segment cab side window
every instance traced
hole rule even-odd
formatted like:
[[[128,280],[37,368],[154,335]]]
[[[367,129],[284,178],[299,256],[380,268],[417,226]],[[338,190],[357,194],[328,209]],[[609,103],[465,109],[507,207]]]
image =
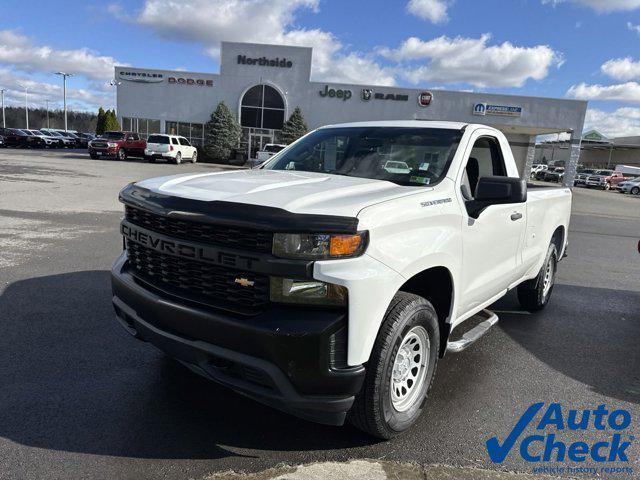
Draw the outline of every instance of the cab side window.
[[[499,142],[495,137],[485,136],[477,139],[474,145],[468,160],[463,174],[462,185],[462,192],[465,199],[470,200],[474,198],[479,178],[487,176],[506,176],[506,170]]]
[[[176,138],[175,137],[171,137],[171,144],[176,145],[178,145],[178,142]]]
[[[189,146],[190,146],[190,144],[186,138],[180,137],[179,140],[180,145]]]

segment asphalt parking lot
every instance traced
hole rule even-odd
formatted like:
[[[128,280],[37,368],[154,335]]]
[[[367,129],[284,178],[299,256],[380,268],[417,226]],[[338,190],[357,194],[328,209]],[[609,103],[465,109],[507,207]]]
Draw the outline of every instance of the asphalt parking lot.
[[[176,165],[90,160],[84,152],[0,150],[0,387],[0,479],[29,478],[67,479],[72,478],[199,479],[224,470],[255,472],[278,465],[368,458],[529,473],[533,467],[512,454],[500,465],[491,464],[483,442],[493,436],[503,439],[526,408],[535,402],[558,402],[569,408],[595,408],[599,405],[631,411],[633,422],[628,435],[640,434],[640,253],[640,199],[609,192],[575,189],[569,255],[562,263],[551,303],[543,313],[521,313],[512,294],[493,306],[501,318],[497,328],[465,352],[441,360],[425,414],[411,432],[389,442],[378,442],[350,427],[334,428],[308,423],[265,407],[199,378],[149,346],[131,339],[115,321],[110,301],[109,269],[122,248],[117,226],[122,216],[117,191],[128,182],[148,177],[215,170],[213,165]],[[640,475],[637,442],[628,451],[631,466]],[[598,439],[598,431],[576,434],[576,439]]]

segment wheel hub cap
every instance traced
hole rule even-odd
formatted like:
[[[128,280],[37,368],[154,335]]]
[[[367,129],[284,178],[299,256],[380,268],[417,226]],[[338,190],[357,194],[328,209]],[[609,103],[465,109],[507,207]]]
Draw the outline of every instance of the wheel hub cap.
[[[424,384],[428,368],[430,345],[427,331],[421,326],[416,326],[409,331],[402,340],[400,347],[396,355],[393,365],[390,385],[392,406],[398,411],[405,411],[412,407],[421,397],[422,388]]]

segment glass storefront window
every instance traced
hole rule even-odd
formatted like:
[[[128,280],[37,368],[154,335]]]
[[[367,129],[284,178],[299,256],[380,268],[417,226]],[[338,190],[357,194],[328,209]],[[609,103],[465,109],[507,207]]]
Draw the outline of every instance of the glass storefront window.
[[[274,88],[268,85],[261,84],[250,88],[244,95],[241,102],[240,121],[242,127],[258,128],[262,129],[281,130],[284,122],[284,113],[285,105],[284,100],[280,93]]]

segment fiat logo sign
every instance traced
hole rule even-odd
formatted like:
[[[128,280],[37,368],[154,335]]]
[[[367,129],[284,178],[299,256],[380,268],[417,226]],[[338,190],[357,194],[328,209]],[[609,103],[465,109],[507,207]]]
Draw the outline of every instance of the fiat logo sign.
[[[421,107],[425,107],[429,105],[431,102],[433,98],[433,94],[431,92],[427,91],[422,91],[418,96],[418,103]]]

